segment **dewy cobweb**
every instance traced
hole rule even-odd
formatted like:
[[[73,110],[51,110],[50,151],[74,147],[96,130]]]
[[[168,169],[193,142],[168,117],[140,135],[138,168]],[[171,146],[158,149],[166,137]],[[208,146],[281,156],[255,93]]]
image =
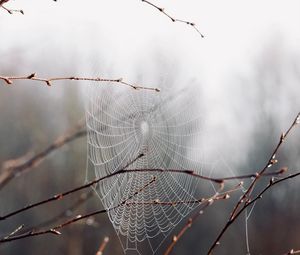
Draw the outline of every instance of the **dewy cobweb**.
[[[205,175],[204,157],[202,151],[196,147],[201,136],[202,117],[199,117],[197,98],[191,89],[172,89],[162,88],[161,92],[130,89],[108,83],[106,87],[91,85],[87,94],[86,116],[88,133],[88,157],[91,167],[88,171],[94,171],[97,178],[105,176],[123,168],[143,152],[144,156],[133,162],[127,169],[192,169]],[[105,180],[99,184],[96,190],[104,206],[108,211],[108,215],[120,239],[126,254],[148,254],[157,252],[163,241],[183,218],[189,214],[199,203],[180,203],[173,205],[163,205],[162,202],[190,201],[194,199],[198,180],[187,175],[167,172],[142,172],[138,171],[114,176]],[[128,203],[122,204],[123,200]]]

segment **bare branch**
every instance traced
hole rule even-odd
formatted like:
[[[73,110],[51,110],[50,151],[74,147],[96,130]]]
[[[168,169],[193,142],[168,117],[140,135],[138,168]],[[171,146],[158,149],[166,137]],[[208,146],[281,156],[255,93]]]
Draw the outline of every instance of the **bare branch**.
[[[68,143],[86,135],[86,131],[84,128],[84,122],[80,121],[74,128],[70,130],[65,134],[59,137],[51,144],[46,148],[40,152],[32,156],[28,159],[26,156],[21,158],[7,161],[3,163],[2,168],[0,172],[0,190],[10,181],[14,178],[22,173],[27,170],[37,166],[48,156],[53,152],[64,145]]]
[[[108,209],[98,210],[94,212],[83,215],[78,215],[73,218],[53,227],[49,229],[43,230],[32,230],[28,232],[22,234],[0,239],[0,243],[10,242],[13,241],[26,238],[40,235],[49,234],[49,233],[58,235],[62,234],[58,231],[68,225],[69,225],[81,220],[100,214],[106,213],[112,210],[114,210],[122,206],[129,206],[130,203],[128,201],[138,194],[139,194],[144,191],[147,187],[156,181],[156,178],[154,178],[143,187],[138,190],[131,196],[126,199],[117,205]],[[230,196],[222,194],[218,194],[214,199],[214,201],[227,199]],[[212,200],[213,199],[210,198],[206,199],[200,199],[197,201],[206,201],[210,204],[212,204]],[[164,206],[175,206],[169,203],[163,203]],[[157,205],[157,204],[154,200],[152,203],[153,205]],[[232,191],[227,191],[230,192],[234,192]]]
[[[24,228],[24,224],[23,224],[19,226],[9,234],[8,235],[3,238],[6,239],[14,235]]]
[[[284,255],[289,255],[296,254],[300,254],[300,250],[296,250],[292,249],[288,252],[283,254]]]
[[[207,181],[209,181],[213,182],[217,184],[223,185],[226,181],[237,180],[245,179],[249,179],[253,178],[257,176],[257,173],[255,173],[237,176],[223,177],[215,177],[207,176],[199,174],[194,170],[188,170],[168,169],[156,169],[152,168],[154,169],[127,169],[126,171],[127,173],[134,172],[140,172],[138,173],[145,172],[149,172],[147,173],[156,172],[166,172],[173,173],[184,174],[197,178]],[[280,175],[286,172],[288,168],[283,168],[281,169],[273,172],[267,173],[262,174],[263,177]]]
[[[290,179],[294,178],[300,175],[300,172],[296,172],[298,173],[288,175],[288,176],[275,180],[273,179],[275,178],[271,178],[269,183],[254,199],[250,200],[247,201],[243,207],[238,213],[237,216],[241,214],[241,212],[245,210],[248,207],[254,203],[258,200],[261,199],[263,194],[269,189],[275,185],[287,180]]]
[[[102,214],[115,209],[121,206],[131,206],[136,204],[130,201],[133,197],[140,193],[144,190],[150,185],[155,182],[156,178],[154,176],[153,179],[143,187],[135,192],[133,195],[126,199],[116,206],[105,210],[100,210],[87,214],[83,215],[79,215],[63,223],[49,229],[45,230],[32,230],[23,234],[8,237],[0,239],[0,243],[8,242],[25,238],[30,237],[47,234],[49,233],[57,235],[62,234],[58,230],[66,226],[74,223],[80,220],[84,219],[89,218],[98,214]],[[197,202],[202,203],[207,202],[204,205],[200,214],[202,214],[203,209],[212,204],[214,201],[227,199],[229,198],[229,194],[237,190],[238,188],[233,189],[220,194],[217,192],[213,197],[206,199],[199,199],[192,202]],[[155,201],[150,202],[154,205],[175,206],[182,203],[191,203],[191,201],[181,201],[177,203],[171,202],[173,203],[167,202],[160,202],[155,200]],[[15,212],[0,218],[0,220],[6,219],[11,216],[26,210],[27,209],[22,209]],[[191,223],[197,218],[196,215],[194,220],[189,220],[189,226],[182,230],[182,233],[175,238],[179,238],[183,235],[187,228],[191,226]],[[277,181],[272,184],[273,185],[287,179],[293,178],[297,175],[295,174],[281,179]],[[65,194],[61,194],[55,196],[47,201],[48,202],[52,200],[57,200],[62,198]],[[46,202],[38,203],[40,204],[35,204],[31,206],[30,205],[28,209],[42,204]],[[126,170],[119,170],[118,173],[122,173],[126,172]],[[117,172],[110,175],[111,176],[117,174]],[[75,189],[79,190],[82,188],[77,188]],[[176,243],[172,244],[172,248]],[[220,189],[224,188],[222,185]],[[142,156],[141,154],[137,159]],[[300,176],[300,173],[296,174]],[[108,177],[106,176],[101,179]]]
[[[26,155],[16,159],[10,160],[4,162],[0,171],[0,190],[14,178],[18,176],[22,173],[34,167],[36,167],[48,156],[53,152],[61,147],[66,144],[73,141],[86,135],[86,132],[84,128],[84,121],[79,121],[75,128],[69,130],[63,135],[59,137],[51,144],[46,148],[40,152],[30,157],[30,158]],[[218,183],[222,183],[224,181],[231,180],[252,178],[256,177],[257,173],[244,175],[220,178],[214,178],[202,176],[202,178]],[[278,171],[265,174],[262,175],[267,176],[272,176],[282,174],[285,170],[284,168]],[[189,172],[193,175],[198,175],[191,170],[184,170]],[[163,171],[163,169],[157,170],[153,169],[150,171]],[[140,171],[147,171],[150,169],[140,169]],[[169,170],[170,172],[174,171],[175,172],[178,170]]]
[[[189,228],[191,228],[193,223],[197,220],[199,216],[203,214],[205,209],[214,203],[214,201],[221,200],[226,200],[230,198],[230,194],[237,191],[241,189],[243,183],[239,183],[237,186],[230,190],[220,193],[219,192],[221,191],[222,187],[220,189],[216,194],[209,198],[198,200],[201,204],[202,206],[199,211],[199,208],[197,211],[192,217],[190,217],[186,223],[181,229],[177,235],[174,235],[170,244],[164,253],[164,255],[169,255],[172,251],[174,247],[176,244],[186,232]]]
[[[21,9],[11,9],[7,8],[3,5],[0,5],[0,8],[4,9],[6,11],[10,14],[13,14],[14,12],[18,13],[22,13],[20,14],[24,15],[24,11]]]
[[[239,200],[233,209],[229,218],[225,226],[224,226],[212,245],[209,250],[207,254],[212,254],[212,252],[217,245],[224,234],[227,230],[243,211],[251,204],[260,198],[257,197],[251,201],[250,196],[253,190],[256,183],[265,173],[270,167],[277,163],[276,155],[278,151],[294,127],[300,123],[300,112],[299,112],[290,126],[285,133],[281,134],[279,141],[277,145],[271,154],[271,155],[265,166],[262,169],[256,176],[244,194]],[[276,184],[287,179],[293,178],[299,175],[298,173],[284,178],[274,182]],[[262,191],[264,193],[270,187],[268,186]],[[242,208],[240,210],[240,205],[244,204]]]
[[[247,201],[244,205],[232,219],[229,219],[229,220],[224,227],[214,243],[211,247],[208,253],[208,254],[212,254],[213,249],[217,246],[216,245],[220,243],[220,240],[226,231],[232,224],[241,214],[241,213],[251,205],[252,205],[258,200],[262,198],[262,195],[272,187],[275,185],[280,183],[289,179],[296,178],[294,177],[300,176],[300,172],[297,172],[297,173],[289,175],[289,176],[276,180],[276,182],[272,177],[268,185],[252,200],[247,200]]]
[[[179,19],[170,15],[170,14],[166,12],[164,8],[157,5],[150,1],[146,0],[140,0],[143,2],[154,8],[160,12],[168,18],[173,22],[176,22],[185,24],[192,27],[203,39],[204,37],[204,36],[197,27],[195,23],[187,20]],[[18,12],[24,15],[24,11],[22,10],[18,10],[8,9],[2,5],[10,0],[0,0],[0,7],[7,11],[9,14],[13,14],[14,12]],[[46,84],[49,85],[50,87],[50,84]],[[55,2],[57,1],[55,0],[54,0]],[[128,83],[127,85],[129,85]],[[134,88],[134,85],[133,86]]]
[[[9,1],[10,0],[0,0],[0,6],[1,6],[5,3]]]
[[[62,219],[66,217],[70,217],[77,208],[84,203],[93,196],[95,192],[94,190],[90,190],[89,192],[83,193],[82,193],[76,201],[70,206],[65,210],[49,219],[46,221],[42,222],[39,224],[33,227],[25,229],[23,229],[23,232],[29,232],[35,230],[33,229],[43,228],[52,224],[56,223],[57,221]]]
[[[118,208],[122,206],[126,205],[126,202],[131,199],[135,196],[142,192],[153,183],[156,181],[156,178],[152,178],[148,183],[139,189],[132,195],[117,205],[108,209],[100,210],[88,214],[82,215],[78,215],[75,217],[69,220],[65,221],[65,222],[54,227],[46,230],[40,230],[36,231],[34,230],[15,236],[8,236],[1,239],[0,238],[0,243],[8,242],[25,238],[34,236],[47,234],[50,233],[58,235],[62,234],[58,231],[58,230],[66,226],[74,223],[80,220],[84,219],[89,218],[95,215],[105,213]],[[140,154],[136,159],[136,160],[140,158],[141,156]]]
[[[109,241],[109,237],[106,236],[106,238],[105,236],[96,254],[97,255],[103,255],[104,249],[105,251],[106,246]]]
[[[279,142],[265,167],[258,173],[239,176],[220,178],[215,178],[199,175],[191,170],[162,169],[127,169],[129,170],[122,169],[110,175],[91,182],[87,184],[61,194],[55,195],[54,197],[18,210],[0,218],[1,221],[16,214],[48,202],[60,199],[67,195],[95,184],[102,180],[113,176],[117,174],[136,172],[168,172],[186,174],[194,177],[221,184],[222,185],[225,181],[230,180],[250,178],[255,178],[246,193],[250,190],[249,194],[250,194],[256,181],[263,176],[268,176],[279,175],[287,171],[286,167],[276,172],[267,172],[265,171],[277,162],[276,155],[279,149],[294,126],[300,123],[299,113],[286,133],[281,135]],[[47,149],[24,163],[20,164],[11,164],[15,166],[22,166],[26,169],[40,163],[40,161],[52,151],[66,143],[73,135],[80,131],[77,131],[64,137],[63,139],[58,139],[54,142],[54,146],[51,146]],[[282,181],[298,176],[300,173],[298,173],[276,181],[264,189],[262,193],[252,201],[248,198],[241,210],[237,212],[229,222],[228,227],[224,228],[223,236],[226,230],[240,214],[243,211],[250,205],[260,198],[263,193],[273,185]],[[164,205],[171,205],[173,206],[182,203],[195,203],[201,201],[182,201],[164,202],[156,201],[144,202],[147,203],[152,203]],[[49,229],[47,233],[59,234],[59,232],[55,229]],[[131,162],[130,162],[124,167],[126,168],[136,160],[143,155],[142,154]],[[130,205],[135,204],[132,202],[127,202],[126,205]],[[244,202],[243,199],[239,200],[240,204]],[[35,233],[34,236],[37,233],[31,230],[30,233]],[[187,227],[180,236],[186,231]],[[218,240],[215,245],[220,242]],[[175,245],[176,241],[173,246]]]
[[[195,23],[189,21],[176,18],[172,16],[168,13],[167,13],[163,7],[160,7],[149,1],[145,0],[140,0],[143,2],[155,8],[156,9],[171,20],[172,22],[176,22],[183,23],[190,26],[203,38],[204,38],[204,36],[197,27]]]
[[[30,204],[24,207],[0,217],[0,221],[8,218],[17,214],[38,206],[54,201],[59,200],[71,194],[81,190],[85,189],[94,185],[104,180],[112,177],[117,175],[135,173],[145,173],[143,172],[152,173],[165,173],[169,172],[172,173],[185,174],[190,176],[208,181],[211,181],[220,184],[222,188],[224,180],[220,178],[212,178],[198,174],[193,171],[189,170],[164,169],[125,169],[128,165],[122,169],[117,171],[103,177],[96,179],[85,184],[62,193],[54,195],[54,196],[33,204]],[[141,153],[137,158],[129,163],[131,164],[135,161],[145,155]],[[252,175],[247,175],[247,178],[251,178]],[[278,171],[274,173],[282,173],[282,171]],[[233,178],[228,180],[231,180],[239,177],[231,177]],[[194,201],[190,201],[191,204]],[[246,176],[241,176],[244,177]]]
[[[16,10],[17,9],[10,9],[4,6],[3,4],[8,2],[10,0],[0,0],[0,8],[4,9],[6,11],[10,14],[14,14],[12,13],[16,12],[20,13],[24,15],[24,11],[20,9]]]
[[[0,239],[0,243],[3,243],[17,240],[40,235],[49,234],[49,233],[57,235],[61,235],[61,234],[58,230],[66,226],[81,220],[84,219],[89,218],[98,214],[100,214],[108,212],[108,210],[102,209],[104,210],[99,210],[88,214],[82,215],[78,215],[75,217],[63,223],[58,225],[53,228],[48,229],[44,230],[33,230],[29,232],[15,236],[12,236],[5,239]]]
[[[82,81],[103,82],[109,82],[119,84],[130,87],[137,90],[149,90],[158,92],[161,90],[158,88],[146,87],[144,86],[136,85],[126,82],[121,78],[115,79],[111,79],[99,77],[77,77],[73,76],[67,77],[57,77],[45,78],[37,77],[35,72],[31,74],[26,76],[10,76],[12,77],[6,76],[1,76],[0,74],[0,80],[3,80],[7,85],[11,85],[16,80],[30,80],[44,83],[48,86],[51,86],[53,82],[58,81],[68,80],[75,81]]]
[[[57,194],[49,198],[33,204],[30,204],[24,207],[5,215],[6,216],[0,216],[0,221],[8,218],[19,213],[23,212],[35,207],[54,201],[59,200],[71,194],[81,190],[85,189],[94,185],[101,181],[119,174],[122,174],[127,172],[124,168],[120,170],[106,176],[96,179],[83,185],[59,194]],[[144,156],[144,154],[140,154],[139,156],[132,161],[130,162],[132,163],[134,162],[143,156]]]

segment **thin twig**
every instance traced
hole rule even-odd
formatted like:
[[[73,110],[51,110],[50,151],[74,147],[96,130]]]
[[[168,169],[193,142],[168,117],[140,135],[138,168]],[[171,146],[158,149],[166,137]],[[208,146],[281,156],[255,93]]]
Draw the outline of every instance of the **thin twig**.
[[[23,224],[19,226],[9,234],[8,235],[3,238],[6,239],[14,235],[24,228],[24,224]]]
[[[269,183],[254,199],[250,200],[246,203],[245,204],[241,210],[240,210],[235,218],[239,215],[240,215],[242,211],[243,211],[248,207],[253,204],[258,200],[261,199],[263,194],[268,190],[275,185],[285,181],[289,179],[292,179],[300,175],[300,172],[296,172],[298,173],[288,175],[288,176],[275,180],[274,178],[271,178]]]
[[[209,206],[210,204],[208,201],[207,203],[205,203],[203,207],[202,207],[200,211],[196,211],[198,212],[193,215],[193,216],[189,218],[187,222],[179,232],[178,234],[173,236],[172,239],[171,244],[169,245],[164,253],[164,255],[169,255],[172,251],[174,247],[186,232],[192,225],[193,222],[202,214],[203,214],[203,210]],[[209,200],[211,201],[213,201],[213,199]],[[210,203],[212,204],[213,202]]]
[[[197,178],[204,180],[213,182],[222,185],[227,181],[236,180],[249,179],[254,178],[256,177],[258,173],[254,173],[250,174],[233,176],[227,177],[215,177],[207,176],[199,174],[194,170],[188,170],[168,169],[163,169],[157,168],[159,169],[152,168],[154,169],[127,169],[126,172],[140,172],[138,173],[145,172],[149,172],[147,173],[156,172],[164,172],[173,173],[184,174]],[[272,176],[277,176],[282,174],[286,172],[288,168],[283,168],[277,171],[262,174],[263,177]]]
[[[164,255],[169,255],[172,251],[174,247],[177,243],[179,241],[189,228],[191,228],[193,223],[197,220],[199,216],[203,214],[204,209],[205,209],[214,203],[214,201],[221,200],[226,200],[230,198],[230,194],[236,191],[240,190],[241,186],[242,188],[242,183],[239,183],[237,186],[230,190],[220,193],[219,193],[222,188],[222,186],[220,189],[215,195],[209,198],[199,200],[197,200],[201,202],[202,207],[196,211],[198,212],[193,215],[193,216],[189,218],[185,225],[181,228],[178,234],[173,236],[172,240],[170,244],[164,253]]]
[[[8,2],[10,0],[0,0],[0,8],[4,9],[6,11],[10,14],[14,14],[12,13],[16,12],[20,13],[24,15],[24,14],[23,10],[17,9],[19,10],[14,9],[10,9],[4,6],[3,4]]]
[[[24,207],[0,217],[0,221],[8,218],[19,213],[26,211],[30,209],[50,202],[62,199],[64,197],[81,190],[85,189],[94,185],[106,179],[119,175],[123,174],[138,173],[174,173],[183,174],[208,181],[211,181],[219,184],[222,186],[224,183],[223,179],[219,178],[212,178],[198,174],[193,171],[189,170],[164,169],[125,169],[126,167],[103,177],[95,179],[81,186],[72,189],[62,193],[57,194],[51,197],[33,204],[30,204]],[[134,161],[139,159],[141,157],[145,154],[140,154]],[[282,173],[282,171],[278,171],[274,173]],[[247,177],[252,178],[252,174]],[[241,176],[244,177],[246,176]],[[233,177],[236,178],[238,177]]]
[[[53,152],[64,145],[68,143],[86,135],[86,131],[84,128],[84,124],[81,120],[76,126],[76,127],[70,130],[65,134],[59,137],[51,144],[45,149],[29,158],[29,159],[22,157],[18,159],[10,160],[4,163],[0,172],[0,190],[10,181],[17,176],[18,176],[25,171],[37,166],[48,156]]]
[[[51,144],[45,149],[29,158],[25,155],[16,159],[5,161],[0,172],[0,190],[6,185],[14,178],[18,176],[23,172],[28,170],[31,168],[36,167],[48,156],[57,149],[61,148],[64,145],[86,135],[83,121],[79,121],[75,128],[69,130],[63,135],[59,137]],[[203,176],[203,178],[218,183],[229,180],[243,179],[252,178],[256,177],[257,173],[253,173],[255,174],[250,174],[238,176],[234,176],[221,178],[212,178]],[[262,174],[265,176],[272,176],[281,174],[286,170],[284,169],[278,170],[280,171],[270,173]],[[163,169],[159,170],[151,169],[157,171],[163,171]],[[191,170],[185,170],[187,171],[194,172]],[[148,171],[146,168],[144,171]],[[175,173],[178,170],[174,170]],[[170,172],[173,170],[169,170]]]
[[[61,234],[58,230],[65,227],[66,226],[74,223],[80,220],[84,219],[89,218],[98,214],[102,214],[118,208],[122,206],[126,205],[126,202],[145,190],[150,185],[156,181],[156,178],[154,177],[145,185],[139,189],[132,195],[115,206],[107,209],[100,210],[90,213],[83,215],[79,215],[56,226],[46,230],[34,230],[15,236],[6,237],[1,239],[0,238],[0,243],[8,242],[25,238],[30,237],[47,234],[49,233],[59,235]]]
[[[88,214],[82,215],[78,215],[75,217],[67,221],[52,228],[44,230],[36,230],[38,231],[33,230],[29,232],[15,236],[10,237],[5,239],[4,238],[0,240],[0,243],[3,243],[17,240],[35,236],[42,235],[50,233],[52,234],[59,235],[61,234],[58,230],[66,226],[76,222],[83,219],[89,218],[98,214],[100,214],[108,212],[108,210],[102,209],[104,210],[99,210]]]
[[[156,9],[171,20],[172,22],[176,22],[183,23],[190,26],[203,38],[204,38],[204,36],[199,30],[194,22],[192,22],[185,20],[179,19],[172,16],[168,13],[165,11],[163,7],[160,7],[149,1],[145,0],[140,0],[143,2],[155,8]]]
[[[281,134],[279,141],[277,145],[273,151],[269,159],[264,167],[255,177],[255,178],[247,190],[238,202],[235,207],[231,215],[231,217],[232,219],[239,208],[239,207],[244,201],[247,197],[252,191],[253,190],[256,183],[267,170],[269,168],[278,162],[276,158],[277,153],[279,149],[284,142],[286,138],[290,133],[293,128],[300,123],[300,111],[295,118],[293,122],[287,130],[286,132]]]
[[[64,211],[54,216],[46,221],[42,222],[39,224],[35,226],[30,228],[25,229],[24,228],[22,232],[29,232],[34,230],[35,229],[39,229],[48,226],[57,222],[57,221],[62,219],[68,216],[71,216],[75,210],[76,209],[81,205],[84,203],[93,196],[95,191],[94,190],[90,190],[90,191],[86,193],[82,193],[76,201]]]
[[[10,0],[0,0],[0,6],[1,6],[5,3],[9,1]]]
[[[0,243],[10,242],[13,241],[26,238],[40,235],[49,234],[49,233],[59,235],[62,233],[57,230],[59,230],[67,226],[83,219],[89,218],[96,215],[100,214],[107,213],[112,210],[114,210],[122,206],[127,206],[129,200],[131,199],[138,194],[139,194],[145,190],[149,185],[155,182],[156,178],[153,178],[152,180],[143,187],[138,190],[134,194],[117,205],[113,207],[106,209],[98,210],[94,212],[83,215],[78,215],[73,218],[53,227],[49,229],[43,230],[33,230],[19,235],[8,237],[10,238],[3,239],[5,238],[0,239]],[[224,195],[219,195],[219,197],[214,199],[215,201],[230,198],[228,197],[230,196],[222,194]],[[211,199],[211,198],[205,200],[212,204]],[[166,203],[163,205],[168,206],[173,206],[173,205]],[[153,206],[157,203],[153,202]]]
[[[108,242],[109,242],[109,237],[106,236],[106,238],[105,236],[96,254],[97,255],[103,255],[103,253],[106,247]]]
[[[298,113],[296,117],[286,132],[281,134],[279,141],[277,145],[271,154],[271,155],[265,166],[262,169],[256,176],[254,180],[252,182],[249,187],[243,195],[239,200],[233,209],[227,222],[220,232],[219,234],[211,246],[208,252],[208,254],[212,254],[212,252],[216,246],[220,243],[220,239],[222,238],[224,234],[227,230],[243,211],[251,204],[258,199],[257,196],[254,200],[250,201],[250,195],[252,192],[257,181],[264,175],[267,170],[268,169],[276,163],[277,163],[276,156],[277,153],[279,149],[286,139],[294,127],[300,123],[300,113]],[[297,176],[299,174],[294,174],[296,175],[291,175],[282,179],[279,179],[282,181],[276,181],[274,182],[275,184],[287,179],[292,178]],[[244,204],[242,208],[239,207],[243,204]],[[267,185],[267,189],[269,188]]]
[[[296,254],[300,254],[300,250],[296,250],[292,249],[288,252],[283,254],[284,255],[289,255]]]
[[[262,195],[272,187],[275,185],[280,183],[289,179],[296,178],[294,177],[300,176],[300,172],[297,172],[297,173],[289,175],[289,176],[276,180],[275,181],[272,177],[268,185],[252,200],[248,200],[244,205],[237,213],[232,219],[230,219],[222,230],[217,239],[216,238],[217,241],[215,245],[211,247],[208,253],[208,254],[212,254],[212,252],[216,245],[220,243],[220,240],[226,231],[230,226],[241,214],[241,213],[251,205],[252,205],[257,201],[262,198]]]
[[[88,214],[82,215],[78,215],[75,217],[67,221],[52,228],[45,230],[41,230],[33,231],[35,230],[20,235],[14,236],[4,239],[4,238],[0,240],[0,243],[8,242],[35,236],[42,235],[50,233],[53,234],[58,235],[62,234],[57,230],[61,229],[66,226],[74,223],[80,220],[84,219],[89,218],[98,214],[101,214],[106,213],[112,210],[116,209],[121,206],[126,206],[128,200],[132,198],[132,196],[131,196],[116,206],[108,209],[99,210]],[[299,173],[292,175],[289,176],[276,181],[272,182],[271,186],[272,186],[285,180],[288,179],[294,178],[296,176],[300,175],[300,171]],[[213,201],[227,199],[229,197],[225,195],[223,195],[213,200],[209,199],[207,200],[210,205]],[[144,188],[139,189],[138,192],[134,193],[135,195],[139,193],[149,186],[149,184],[146,184]],[[259,196],[261,196],[269,187],[261,193],[260,194]],[[150,183],[154,182],[155,179],[151,179]],[[170,206],[170,204],[165,204],[166,206]],[[189,222],[190,225],[193,222]],[[155,204],[155,202],[152,203]]]
[[[100,178],[96,179],[85,184],[62,193],[57,194],[51,197],[33,204],[30,204],[24,207],[0,217],[0,221],[8,218],[19,213],[23,212],[35,207],[54,201],[59,200],[71,194],[81,190],[85,189],[94,185],[101,181],[119,174],[126,173],[126,169],[122,169],[115,172]],[[135,160],[131,161],[131,163],[135,162],[137,160],[143,156],[144,156],[144,154],[140,154]]]
[[[10,14],[13,14],[14,12],[18,13],[22,13],[20,14],[24,15],[24,11],[21,9],[10,9],[4,6],[5,5],[0,5],[0,8],[4,9],[6,11]]]
[[[16,80],[29,80],[36,81],[44,83],[48,86],[51,86],[53,82],[58,81],[70,80],[75,81],[82,81],[103,82],[109,82],[119,84],[130,87],[137,90],[149,90],[158,92],[161,90],[158,88],[146,87],[144,86],[136,85],[126,82],[121,78],[115,79],[111,79],[99,77],[77,77],[73,76],[67,77],[57,77],[45,78],[37,77],[35,72],[31,74],[26,76],[10,76],[12,77],[6,76],[0,76],[0,80],[3,80],[7,85],[11,85]]]

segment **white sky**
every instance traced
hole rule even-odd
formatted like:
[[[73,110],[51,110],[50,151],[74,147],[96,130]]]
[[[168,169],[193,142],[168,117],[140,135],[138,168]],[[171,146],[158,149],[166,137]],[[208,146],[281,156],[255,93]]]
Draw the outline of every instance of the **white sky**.
[[[11,47],[28,43],[33,39],[45,39],[50,44],[57,40],[65,45],[82,45],[89,40],[99,40],[99,46],[106,55],[106,61],[110,62],[124,70],[124,65],[134,65],[134,60],[152,54],[155,47],[161,48],[171,55],[175,55],[184,63],[188,65],[192,75],[196,76],[200,72],[202,80],[205,76],[206,82],[217,82],[233,70],[247,68],[248,63],[273,33],[281,33],[287,43],[296,49],[300,43],[300,1],[296,0],[281,1],[262,0],[240,1],[241,0],[213,1],[187,0],[183,1],[175,0],[154,0],[156,4],[165,7],[166,11],[176,17],[194,21],[205,35],[206,39],[201,39],[196,32],[182,24],[174,24],[156,10],[138,0],[107,0],[81,1],[67,0],[55,2],[48,0],[43,1],[31,0],[16,0],[6,5],[15,8],[21,8],[25,11],[25,15],[9,15],[3,11],[0,14],[1,48],[9,46]]]
[[[154,54],[161,54],[170,60],[179,63],[187,79],[193,77],[205,84],[204,89],[208,100],[219,100],[227,89],[225,81],[229,81],[231,77],[237,73],[246,73],[250,71],[253,62],[259,53],[276,34],[284,39],[285,46],[291,50],[300,53],[300,0],[253,0],[249,1],[233,0],[183,0],[152,0],[155,4],[164,7],[166,11],[177,18],[193,21],[206,37],[202,39],[193,29],[183,24],[173,23],[153,8],[138,0],[95,0],[91,1],[63,0],[55,2],[50,0],[11,0],[7,7],[16,8],[23,8],[25,16],[17,14],[11,15],[2,10],[0,14],[0,58],[8,57],[6,53],[7,49],[16,49],[24,47],[21,55],[26,57],[25,64],[19,67],[23,72],[28,73],[39,70],[43,71],[43,66],[34,66],[34,58],[43,57],[46,70],[49,64],[54,68],[53,75],[59,75],[61,70],[55,68],[55,61],[59,62],[63,59],[68,59],[76,65],[80,62],[84,67],[80,68],[83,77],[90,71],[88,67],[98,57],[95,47],[98,51],[104,66],[101,70],[108,70],[118,77],[122,77],[129,81],[136,79],[135,72],[137,65],[148,65],[152,60]],[[218,122],[217,118],[213,115],[213,122]],[[108,76],[105,72],[97,75]]]

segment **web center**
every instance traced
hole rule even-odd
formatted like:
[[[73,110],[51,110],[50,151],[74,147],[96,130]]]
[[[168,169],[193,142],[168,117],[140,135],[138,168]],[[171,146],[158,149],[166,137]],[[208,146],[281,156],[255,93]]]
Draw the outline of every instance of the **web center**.
[[[144,121],[141,121],[140,125],[140,129],[141,133],[143,136],[147,136],[149,134],[149,130],[150,128],[148,122],[143,120]]]

